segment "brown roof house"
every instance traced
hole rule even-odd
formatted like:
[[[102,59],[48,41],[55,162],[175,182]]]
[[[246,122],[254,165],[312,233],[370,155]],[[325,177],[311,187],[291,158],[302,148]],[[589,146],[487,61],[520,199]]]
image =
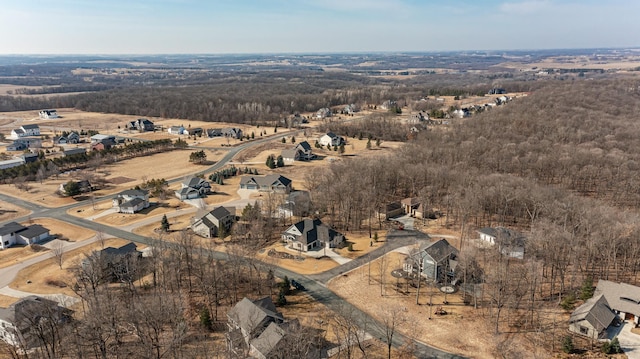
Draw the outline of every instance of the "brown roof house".
[[[457,266],[457,262],[458,250],[450,244],[447,240],[443,238],[435,242],[429,242],[422,244],[418,250],[410,254],[405,260],[403,266],[403,270],[414,275],[420,274],[422,277],[439,282],[443,282],[448,281],[449,277],[453,277],[454,272]]]
[[[306,252],[312,250],[318,250],[324,247],[331,248],[341,245],[344,241],[344,236],[321,222],[320,219],[305,219],[294,224],[282,233],[282,240],[289,244],[290,248]]]
[[[10,345],[24,349],[34,348],[44,345],[54,333],[52,331],[58,326],[66,322],[70,317],[71,311],[63,307],[59,306],[57,302],[37,296],[33,295],[23,298],[6,308],[0,308],[0,339]]]

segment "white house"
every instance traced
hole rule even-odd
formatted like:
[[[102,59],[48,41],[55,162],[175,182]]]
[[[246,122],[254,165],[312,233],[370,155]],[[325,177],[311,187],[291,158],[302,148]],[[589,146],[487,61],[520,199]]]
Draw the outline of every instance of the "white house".
[[[50,237],[50,230],[40,225],[36,224],[26,227],[16,222],[9,222],[0,228],[0,249],[5,249],[16,244],[21,245],[29,245],[43,241]]]
[[[185,179],[181,184],[181,189],[176,191],[175,190],[175,195],[181,200],[199,198],[205,196],[211,192],[211,186],[209,182],[201,178],[194,176],[190,176]]]
[[[121,192],[118,196],[113,199],[113,207],[117,209],[119,213],[125,213],[132,214],[149,207],[149,196],[148,191],[144,190],[137,190],[133,189]]]
[[[486,227],[477,231],[480,237],[481,244],[496,245],[499,247],[500,252],[504,255],[515,258],[524,259],[526,239],[522,234],[510,229],[502,227]]]
[[[48,109],[50,110],[45,110],[39,111],[39,117],[42,119],[54,119],[59,117],[56,110],[54,109]]]
[[[36,124],[26,124],[17,129],[13,129],[9,137],[11,139],[18,139],[23,137],[34,136],[40,136],[40,129],[38,125]]]
[[[168,133],[171,134],[177,135],[181,135],[185,133],[185,128],[182,126],[170,126],[168,129]]]
[[[322,136],[318,139],[318,142],[323,146],[339,146],[345,142],[343,138],[331,132],[328,132],[328,133]]]
[[[341,245],[344,241],[344,236],[324,224],[318,219],[305,219],[293,225],[283,232],[281,237],[283,241],[289,244],[290,248],[306,252],[312,250],[317,250],[325,247],[332,248]]]

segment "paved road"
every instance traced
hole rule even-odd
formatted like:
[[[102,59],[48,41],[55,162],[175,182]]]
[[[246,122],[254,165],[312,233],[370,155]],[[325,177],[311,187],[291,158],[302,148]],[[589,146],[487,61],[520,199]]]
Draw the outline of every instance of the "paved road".
[[[341,298],[327,288],[326,284],[332,277],[352,270],[394,249],[428,239],[428,235],[415,231],[389,231],[385,245],[360,258],[351,261],[329,271],[311,276],[301,275],[292,271],[252,259],[257,266],[273,269],[276,276],[283,277],[295,278],[307,288],[307,293],[317,301],[340,313],[350,313],[365,330],[377,338],[384,338],[384,326],[367,314]],[[0,200],[8,201],[32,211],[31,218],[49,217],[116,237],[142,244],[151,245],[152,240],[123,229],[109,226],[86,219],[72,216],[66,213],[70,208],[85,205],[87,201],[83,201],[73,204],[56,208],[47,208],[9,196],[0,194]],[[276,136],[247,142],[229,150],[222,159],[212,166],[195,174],[205,174],[216,170],[224,166],[238,153],[246,148],[286,136],[297,134],[303,130],[299,130]],[[463,358],[463,357],[440,350],[416,341],[416,355],[420,358]],[[20,269],[37,262],[52,257],[51,252],[0,271],[0,279],[5,278],[0,283],[0,287],[7,286],[9,282],[2,285],[9,278],[14,278]],[[405,341],[410,339],[397,332],[393,340],[393,345],[399,348]],[[215,251],[211,251],[211,255],[217,259],[229,259],[229,254]],[[169,248],[176,248],[176,243],[166,242],[161,243]],[[113,198],[115,194],[94,199],[98,201]],[[168,181],[172,183],[182,180],[178,178]],[[13,220],[18,221],[26,220],[22,218]],[[77,243],[88,244],[87,241]]]

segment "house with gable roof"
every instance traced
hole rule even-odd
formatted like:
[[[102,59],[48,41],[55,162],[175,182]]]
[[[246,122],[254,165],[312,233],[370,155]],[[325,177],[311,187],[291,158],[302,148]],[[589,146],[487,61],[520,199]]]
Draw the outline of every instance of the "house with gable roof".
[[[255,300],[251,300],[245,297],[232,308],[227,314],[227,323],[229,331],[227,334],[227,339],[229,347],[236,355],[249,355],[255,358],[267,358],[269,353],[277,344],[278,340],[272,341],[267,339],[275,337],[272,334],[274,330],[273,325],[278,325],[283,324],[285,320],[282,314],[278,312],[270,297],[266,297]]]
[[[603,339],[607,337],[606,329],[609,327],[616,317],[609,305],[604,295],[600,294],[589,299],[571,313],[569,321],[569,331],[594,339]]]
[[[304,219],[294,224],[282,233],[282,240],[288,244],[290,248],[304,252],[314,250],[318,250],[322,248],[333,248],[341,245],[344,241],[344,236],[323,223],[320,219]]]
[[[430,280],[434,280],[438,282],[442,282],[447,281],[448,277],[452,277],[457,265],[458,250],[449,243],[446,239],[443,238],[435,242],[428,242],[421,245],[418,250],[410,254],[405,260],[403,267],[404,271],[414,275],[418,274]]]
[[[36,224],[28,226],[24,226],[16,222],[10,222],[0,227],[0,249],[5,249],[16,244],[21,245],[29,245],[40,242],[49,238],[50,236],[50,230],[40,225]]]
[[[328,132],[322,136],[318,139],[318,143],[322,145],[323,146],[339,146],[345,143],[345,141],[343,137],[339,136],[332,132]]]
[[[9,137],[11,139],[18,139],[24,137],[36,136],[40,136],[40,129],[38,125],[36,124],[26,124],[21,126],[21,127],[17,129],[13,129]]]
[[[44,345],[42,339],[44,333],[46,336],[48,330],[53,330],[53,326],[59,326],[68,321],[71,315],[72,311],[63,307],[59,306],[57,302],[48,299],[33,295],[29,295],[12,304],[6,308],[0,308],[0,339],[10,345],[24,349],[29,349]]]
[[[154,131],[155,127],[153,122],[145,118],[140,118],[136,120],[129,122],[128,127],[131,130],[137,130],[141,132],[150,131]]]
[[[182,181],[180,190],[175,191],[175,195],[181,200],[189,199],[200,198],[205,196],[211,192],[211,186],[209,182],[199,177],[195,176],[189,176]]]
[[[294,148],[282,150],[281,155],[285,163],[292,163],[295,161],[308,161],[314,159],[316,156],[312,152],[312,147],[306,140],[297,144]]]
[[[204,211],[198,213],[191,221],[191,229],[197,234],[206,238],[212,238],[218,236],[220,229],[224,228],[224,233],[228,233],[235,220],[235,208],[227,208],[219,206],[208,212]]]
[[[275,174],[260,176],[242,176],[240,182],[240,189],[244,189],[249,190],[262,192],[289,193],[292,189],[292,181],[284,176]]]
[[[149,194],[147,190],[143,190],[131,189],[119,193],[112,201],[113,207],[117,209],[119,213],[123,213],[132,214],[149,207]]]
[[[39,111],[39,117],[42,119],[54,119],[59,117],[57,113],[57,110],[53,109],[49,109],[47,110],[43,110]]]
[[[524,259],[526,241],[526,237],[514,230],[503,227],[486,227],[477,231],[480,237],[481,243],[498,246],[499,251],[504,255],[519,259]]]

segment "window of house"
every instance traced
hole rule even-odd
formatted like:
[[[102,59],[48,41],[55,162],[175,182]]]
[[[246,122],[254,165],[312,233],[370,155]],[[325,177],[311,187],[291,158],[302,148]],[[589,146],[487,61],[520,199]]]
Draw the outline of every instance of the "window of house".
[[[580,333],[586,335],[588,334],[588,328],[583,326],[580,326]]]

